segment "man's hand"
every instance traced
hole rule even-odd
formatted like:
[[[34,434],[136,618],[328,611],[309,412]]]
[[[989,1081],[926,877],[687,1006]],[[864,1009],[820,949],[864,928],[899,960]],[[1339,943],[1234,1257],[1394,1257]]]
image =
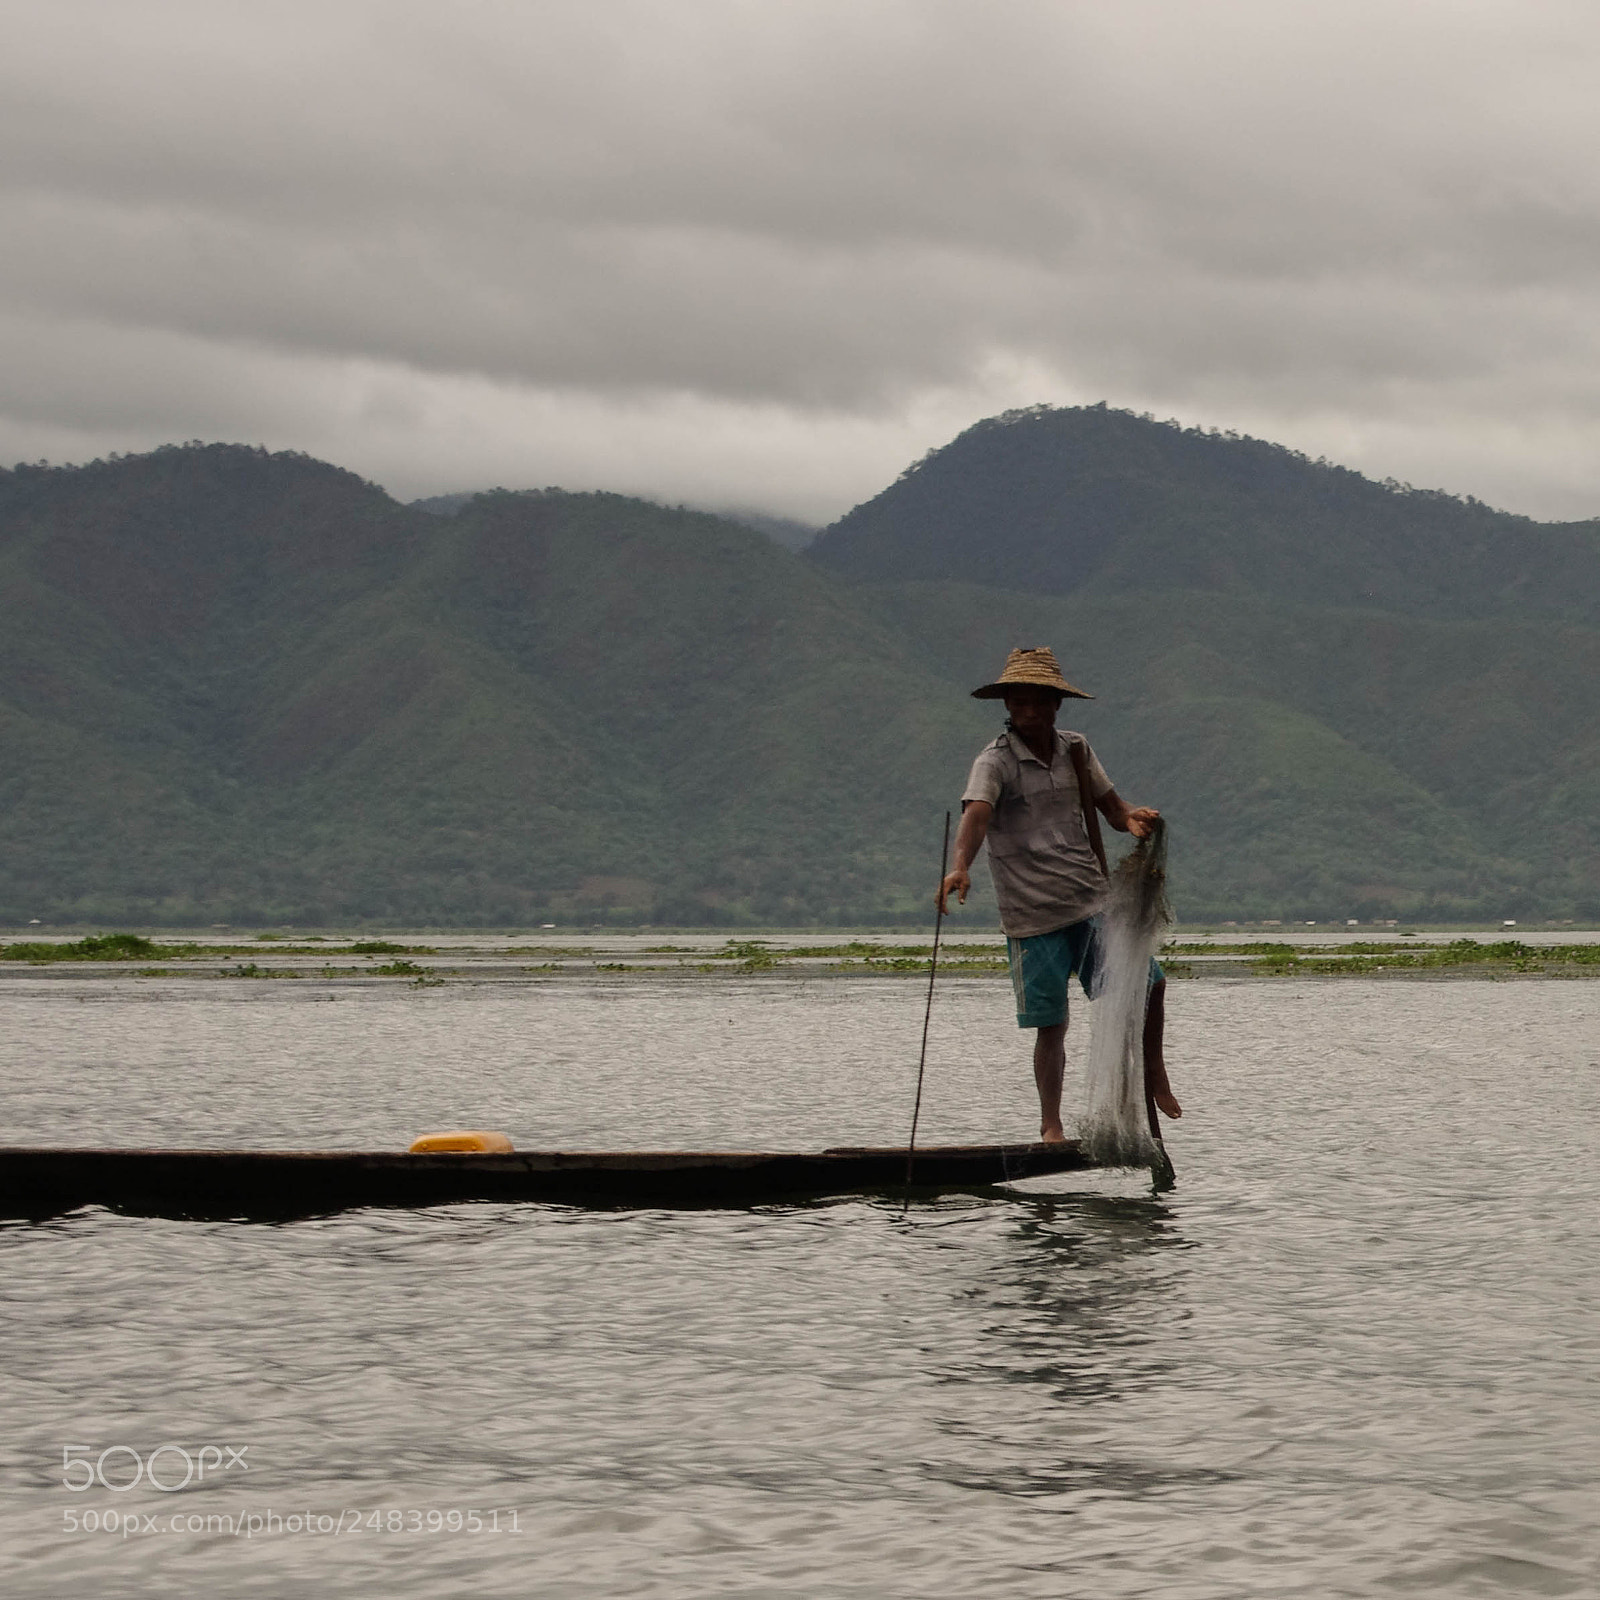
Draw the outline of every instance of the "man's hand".
[[[1150,836],[1155,821],[1159,819],[1160,814],[1157,810],[1148,807],[1130,808],[1126,814],[1126,829],[1137,839],[1142,840]]]
[[[951,892],[956,892],[960,904],[965,904],[970,885],[969,867],[984,842],[993,811],[992,805],[985,801],[964,802],[953,854],[953,869],[944,877],[937,899],[939,917],[948,915],[947,899]]]
[[[957,869],[944,877],[938,897],[938,914],[942,917],[947,915],[947,897],[953,892],[957,894],[959,903],[964,905],[970,888],[970,875],[965,869]]]
[[[1129,807],[1112,788],[1101,795],[1096,803],[1097,807],[1112,828],[1120,832],[1130,833],[1137,839],[1144,840],[1152,831],[1154,822],[1159,819],[1160,813],[1152,807]]]

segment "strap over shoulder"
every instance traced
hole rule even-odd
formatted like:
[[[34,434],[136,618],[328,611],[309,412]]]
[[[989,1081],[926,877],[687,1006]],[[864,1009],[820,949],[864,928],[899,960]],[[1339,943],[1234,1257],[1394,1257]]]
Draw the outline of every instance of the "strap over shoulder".
[[[1069,755],[1075,771],[1088,840],[1104,874],[1109,878],[1109,868],[1088,768],[1088,742],[1081,734],[1065,733]]]

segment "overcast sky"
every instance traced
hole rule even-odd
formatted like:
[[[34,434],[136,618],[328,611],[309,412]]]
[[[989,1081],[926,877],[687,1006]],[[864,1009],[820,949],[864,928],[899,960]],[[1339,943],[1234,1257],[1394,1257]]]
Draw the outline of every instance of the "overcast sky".
[[[404,497],[486,485],[596,487],[829,520],[973,421],[1016,404],[1098,402],[1254,433],[1355,466],[1551,518],[1600,515],[1600,6],[1546,0],[377,0],[0,0],[0,460],[74,461],[198,437],[301,449],[357,470]]]

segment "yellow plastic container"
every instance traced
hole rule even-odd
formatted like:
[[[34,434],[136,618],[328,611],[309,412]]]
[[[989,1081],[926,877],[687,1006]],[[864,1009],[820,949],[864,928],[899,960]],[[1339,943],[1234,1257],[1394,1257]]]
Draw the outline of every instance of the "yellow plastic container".
[[[515,1149],[508,1136],[501,1132],[474,1130],[457,1130],[423,1135],[414,1140],[409,1147],[409,1153],[511,1153]]]

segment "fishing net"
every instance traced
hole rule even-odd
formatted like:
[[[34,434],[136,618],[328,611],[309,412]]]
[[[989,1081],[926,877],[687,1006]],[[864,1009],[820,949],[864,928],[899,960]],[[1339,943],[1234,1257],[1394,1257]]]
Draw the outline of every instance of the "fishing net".
[[[1101,957],[1087,1062],[1085,1107],[1078,1134],[1088,1154],[1106,1165],[1161,1166],[1166,1159],[1150,1132],[1144,1081],[1143,1031],[1149,988],[1149,965],[1173,920],[1165,893],[1167,848],[1165,823],[1157,818],[1151,836],[1137,844],[1112,871],[1101,931]]]

